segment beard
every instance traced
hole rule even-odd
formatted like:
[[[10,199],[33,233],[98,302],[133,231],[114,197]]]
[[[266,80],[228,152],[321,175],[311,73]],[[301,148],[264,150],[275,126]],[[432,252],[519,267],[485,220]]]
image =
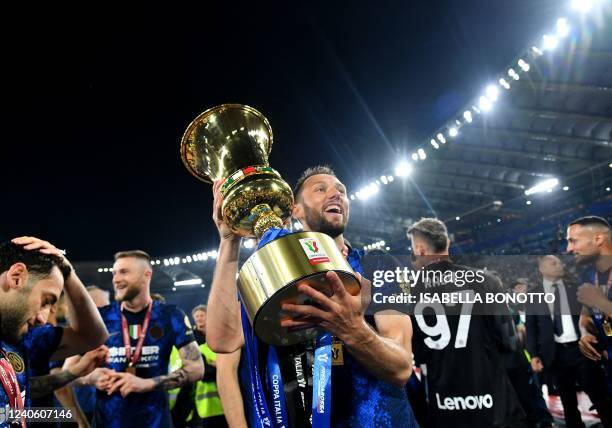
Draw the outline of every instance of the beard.
[[[9,299],[3,298],[3,301],[0,305],[0,336],[12,342],[18,342],[24,334],[24,325],[26,325],[28,320],[29,307],[28,302],[28,294],[22,291],[17,293],[17,295]]]
[[[124,293],[122,297],[116,297],[116,299],[119,303],[123,302],[130,301],[136,297],[140,294],[141,290],[138,286],[134,284],[129,284],[125,289]]]
[[[314,209],[303,203],[305,221],[312,231],[324,233],[335,239],[344,232],[347,221],[346,216],[343,212],[343,222],[336,224],[334,224],[326,220],[322,214]]]
[[[582,266],[595,263],[597,260],[599,256],[599,254],[593,254],[589,255],[577,255],[575,256],[575,260],[577,265]]]

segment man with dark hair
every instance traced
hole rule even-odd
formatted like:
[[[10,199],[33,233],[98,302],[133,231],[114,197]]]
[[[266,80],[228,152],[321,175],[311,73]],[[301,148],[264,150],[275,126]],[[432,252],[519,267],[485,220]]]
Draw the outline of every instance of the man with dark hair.
[[[582,284],[577,293],[578,300],[585,305],[580,315],[580,335],[579,346],[582,353],[591,360],[601,369],[599,374],[601,378],[607,377],[608,390],[606,396],[605,391],[600,391],[594,401],[603,423],[607,426],[612,426],[612,308],[610,302],[612,298],[612,229],[609,224],[604,218],[595,216],[584,216],[573,221],[568,225],[567,234],[567,251],[575,256],[576,263],[585,269],[580,278]]]
[[[150,284],[153,271],[148,254],[140,250],[116,252],[113,268],[113,283],[116,302],[99,309],[110,333],[107,343],[110,354],[109,367],[97,369],[84,379],[84,383],[96,386],[98,390],[94,420],[95,426],[112,427],[131,427],[135,426],[164,427],[171,425],[166,391],[199,380],[203,374],[203,365],[199,350],[193,336],[187,315],[175,306],[152,300],[150,292]],[[183,367],[167,375],[170,352],[173,346],[178,347]]]
[[[502,364],[502,355],[508,355],[516,350],[516,340],[514,326],[507,307],[493,304],[489,306],[478,302],[471,304],[469,296],[491,292],[501,292],[501,281],[492,275],[453,262],[449,255],[450,240],[444,223],[434,218],[424,218],[409,227],[407,234],[411,241],[412,271],[421,271],[425,274],[421,278],[434,278],[430,280],[419,280],[414,284],[411,293],[415,295],[417,303],[413,313],[414,337],[413,341],[415,360],[427,366],[427,379],[430,408],[430,422],[437,427],[464,427],[483,426],[498,427],[521,426],[525,421],[525,416],[514,389]],[[466,303],[445,305],[432,299],[430,304],[423,296],[461,293]],[[470,278],[475,278],[460,284],[455,278]]]
[[[26,393],[29,389],[29,360],[41,356],[51,360],[60,360],[74,354],[84,353],[101,345],[109,337],[98,312],[72,267],[61,251],[48,242],[32,237],[21,237],[0,245],[0,329],[0,362],[3,387],[0,391],[0,408],[21,408],[30,406],[30,397]],[[52,327],[40,330],[35,343],[18,343],[29,327],[47,322],[41,313],[59,300],[63,288],[68,302],[68,309],[72,322],[71,327]],[[57,386],[47,378],[37,384],[37,392],[42,394],[52,392]]]
[[[343,350],[343,360],[338,359],[331,371],[332,389],[331,426],[378,426],[411,427],[417,425],[403,388],[411,372],[411,327],[409,317],[397,314],[365,316],[361,295],[351,296],[335,273],[331,272],[325,277],[335,291],[330,298],[308,286],[300,286],[299,291],[318,305],[283,304],[282,309],[293,316],[280,322],[283,327],[321,326],[335,336],[334,345]],[[241,322],[240,304],[236,297],[237,292],[236,281],[240,240],[222,220],[221,209],[222,200],[219,189],[222,182],[218,181],[213,186],[214,200],[213,218],[218,228],[221,240],[213,282],[208,304],[209,312],[207,334],[208,342],[213,350],[220,353],[233,353],[245,343]],[[308,170],[302,175],[294,190],[295,200],[292,216],[300,221],[305,231],[314,231],[329,234],[355,271],[361,270],[358,251],[351,248],[342,235],[349,218],[349,202],[345,187],[328,167],[316,167]],[[311,407],[310,398],[306,388],[312,357],[313,344],[307,343],[291,347],[259,347],[258,357],[265,358],[269,348],[277,351],[284,387],[289,426],[310,426]],[[250,377],[243,380],[245,402],[254,403]],[[369,283],[362,279],[362,293],[369,293]],[[247,408],[251,425],[255,424],[252,409]]]

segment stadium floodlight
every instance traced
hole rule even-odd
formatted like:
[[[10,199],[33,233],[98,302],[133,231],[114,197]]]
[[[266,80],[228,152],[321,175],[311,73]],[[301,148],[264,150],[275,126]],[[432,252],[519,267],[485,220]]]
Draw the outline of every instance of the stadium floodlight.
[[[479,100],[479,105],[480,109],[484,112],[486,112],[490,111],[492,107],[492,103],[490,99],[484,96],[481,96]]]
[[[173,283],[175,287],[181,286],[200,285],[202,284],[202,279],[198,278],[195,278],[191,279],[176,281]]]
[[[412,153],[412,155],[411,156],[414,161],[418,161],[419,157],[418,159],[418,154],[416,153]]]
[[[592,0],[572,0],[571,5],[572,8],[580,12],[585,13],[589,12],[593,7],[596,1]]]
[[[543,49],[546,50],[553,50],[558,46],[559,42],[558,38],[554,36],[550,35],[544,35],[543,38]]]
[[[425,151],[421,148],[420,147],[417,151],[417,153],[419,157],[421,160],[425,160],[427,156],[426,155]]]
[[[188,263],[191,263],[192,261],[192,259],[190,255],[187,255],[186,258],[185,258]]]
[[[562,188],[564,191],[568,191],[569,190],[569,186],[565,186]]]
[[[612,163],[611,164],[610,162],[609,167],[612,168]]]
[[[570,32],[570,28],[567,19],[562,17],[557,20],[556,27],[557,36],[561,38],[562,38],[566,37],[569,33]]]
[[[355,200],[355,195],[353,194],[350,195],[350,200]]]
[[[438,143],[435,139],[431,139],[430,142],[430,143],[436,150],[440,147]]]
[[[243,243],[244,248],[249,249],[250,249],[254,248],[255,244],[255,241],[252,239],[245,239]]]
[[[527,200],[526,203],[526,205],[531,205],[532,204],[531,200]]]
[[[386,176],[384,175],[380,177],[380,180],[383,184],[387,185],[388,184],[388,180]]]
[[[512,68],[510,68],[507,73],[509,77],[510,77],[513,79],[518,81],[520,78],[520,77],[516,71]]]
[[[499,91],[497,86],[493,85],[488,85],[485,91],[486,97],[492,101],[492,102],[496,101],[499,95]]]
[[[361,199],[362,196],[360,191],[358,191],[355,193],[355,197],[358,199]]]
[[[410,175],[412,171],[412,166],[409,162],[405,161],[401,161],[397,166],[395,169],[395,175],[398,177],[406,177]]]
[[[460,221],[460,217],[458,216],[456,216],[455,219],[456,221]]]
[[[521,59],[519,59],[517,64],[524,72],[528,72],[530,70],[530,66],[525,60]]]
[[[551,190],[559,184],[559,180],[556,178],[552,178],[543,181],[528,189],[524,193],[528,196],[537,193],[545,192]]]
[[[467,123],[471,123],[473,120],[472,112],[470,110],[466,110],[465,112],[464,110],[463,116],[465,120]]]
[[[365,200],[366,199],[375,194],[379,192],[379,187],[374,183],[370,183],[369,185],[365,186],[360,189],[361,198]]]
[[[605,190],[608,192],[610,192],[611,188],[609,187],[608,186]]]
[[[543,53],[538,47],[534,46],[532,46],[532,50],[535,55],[539,56],[543,55]]]
[[[447,143],[446,142],[446,140],[443,134],[442,133],[438,133],[436,136],[436,137],[438,140],[439,141],[443,144]]]
[[[295,223],[294,221],[294,229],[299,230],[303,230],[303,226],[301,222],[300,221],[296,221]],[[255,245],[255,241],[253,241],[254,243]]]
[[[180,258],[177,256],[176,256],[173,261],[175,262],[173,263],[177,265],[180,264]]]
[[[387,176],[387,179],[389,182],[390,183],[394,181],[394,177],[392,175],[388,175],[390,176]]]
[[[510,89],[510,85],[504,78],[500,78],[498,82],[499,82],[499,84],[507,90],[508,90]]]
[[[458,135],[458,131],[456,127],[451,127],[449,130],[449,136],[452,137],[456,137]]]
[[[103,269],[102,268],[98,268],[97,272],[98,270],[98,274],[99,273],[103,272]]]

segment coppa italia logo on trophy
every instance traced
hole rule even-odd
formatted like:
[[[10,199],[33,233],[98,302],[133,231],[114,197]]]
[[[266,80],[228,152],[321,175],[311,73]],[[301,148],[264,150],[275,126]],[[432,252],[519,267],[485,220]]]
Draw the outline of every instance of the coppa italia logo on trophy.
[[[314,238],[303,238],[298,240],[308,258],[311,265],[314,265],[327,262],[331,262],[329,258],[318,240]]]

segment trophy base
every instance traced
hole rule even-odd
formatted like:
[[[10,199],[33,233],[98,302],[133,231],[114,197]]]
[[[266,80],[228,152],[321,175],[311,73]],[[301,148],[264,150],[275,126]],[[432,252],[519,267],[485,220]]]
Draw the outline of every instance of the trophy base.
[[[306,284],[328,296],[333,294],[331,287],[325,280],[326,271],[296,281],[279,290],[262,305],[255,315],[253,324],[256,335],[266,343],[278,346],[288,346],[314,339],[324,330],[317,327],[308,327],[284,328],[280,326],[281,320],[293,318],[292,315],[280,309],[283,303],[310,305],[318,305],[308,297],[299,293],[297,289],[299,284]],[[349,293],[355,295],[359,293],[359,284],[354,274],[335,270]]]
[[[280,326],[281,320],[289,318],[293,315],[281,310],[282,303],[303,304],[314,304],[308,297],[298,292],[297,288],[299,284],[306,284],[328,295],[332,295],[332,290],[325,278],[326,272],[335,271],[350,294],[357,295],[360,290],[360,284],[350,265],[339,250],[331,237],[322,233],[312,232],[300,232],[283,236],[270,242],[252,254],[240,269],[238,285],[242,301],[257,336],[266,343],[278,346],[287,346],[313,339],[320,333],[321,329],[314,327],[288,329]]]

